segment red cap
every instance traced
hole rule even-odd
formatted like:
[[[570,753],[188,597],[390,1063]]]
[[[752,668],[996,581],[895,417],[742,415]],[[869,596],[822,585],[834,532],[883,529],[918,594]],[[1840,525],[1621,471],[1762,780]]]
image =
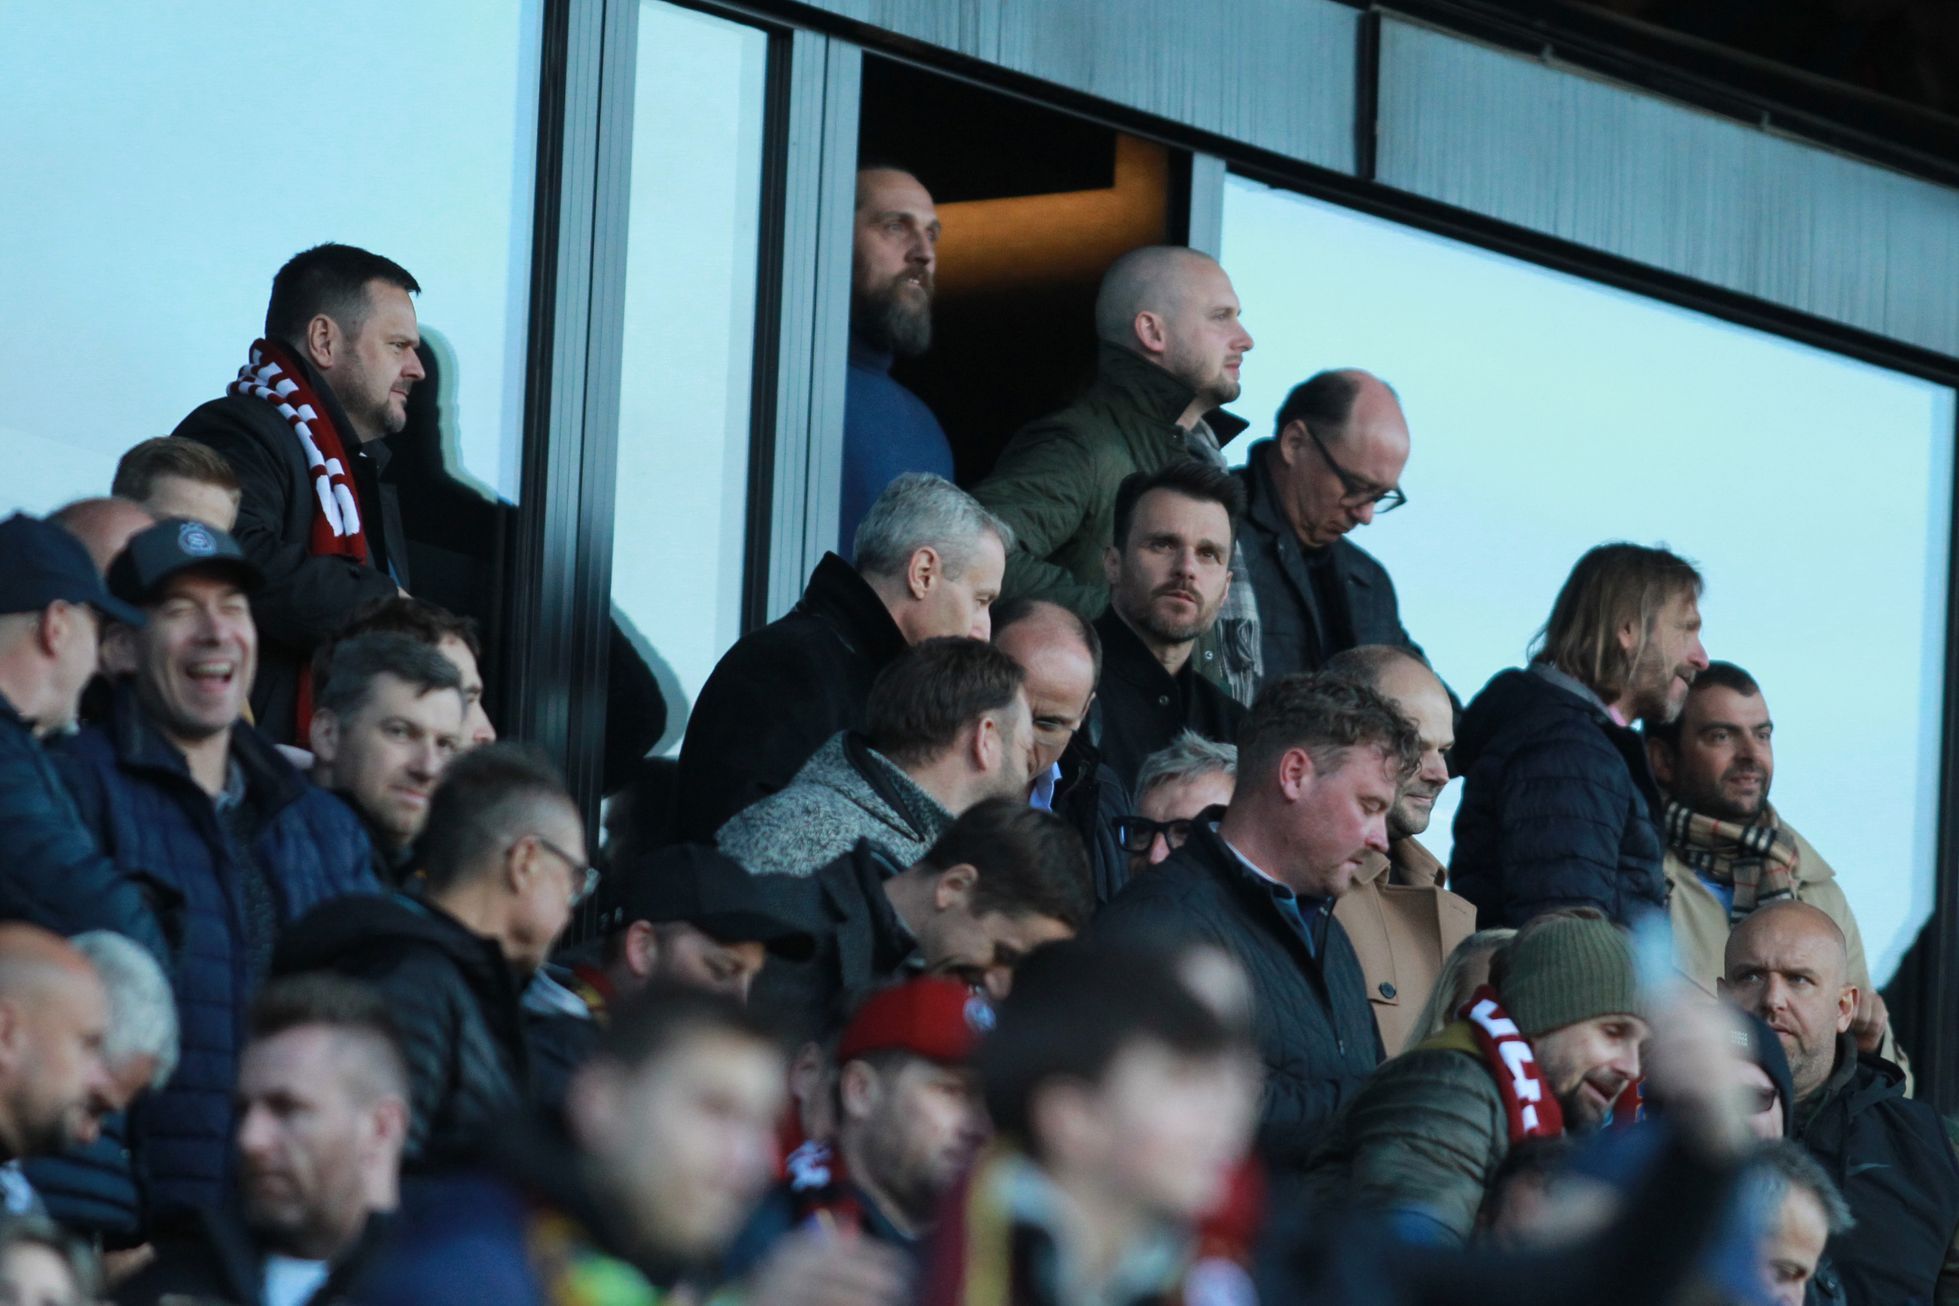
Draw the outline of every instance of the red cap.
[[[963,1063],[971,1058],[980,1037],[993,1028],[994,1010],[984,995],[955,980],[938,977],[921,977],[880,990],[865,1000],[844,1030],[837,1050],[837,1064],[878,1051],[898,1050],[943,1063]]]

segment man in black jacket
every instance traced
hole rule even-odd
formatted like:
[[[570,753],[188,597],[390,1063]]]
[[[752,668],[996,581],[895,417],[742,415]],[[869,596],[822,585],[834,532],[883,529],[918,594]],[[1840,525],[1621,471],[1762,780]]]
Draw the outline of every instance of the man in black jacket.
[[[857,533],[855,568],[830,553],[818,564],[798,605],[782,618],[738,641],[715,667],[694,705],[683,744],[677,782],[678,834],[685,840],[708,843],[732,814],[785,786],[820,747],[841,731],[863,729],[871,685],[884,667],[908,645],[944,636],[988,637],[990,605],[999,593],[1012,532],[965,493],[933,474],[915,473],[897,477],[874,502]]]
[[[530,1097],[530,1057],[521,992],[597,878],[587,862],[580,816],[552,769],[517,746],[499,744],[475,750],[453,763],[435,793],[422,843],[426,896],[346,899],[326,904],[290,928],[273,963],[278,973],[329,970],[370,983],[384,995],[402,1032],[410,1071],[413,1114],[405,1156],[412,1163],[433,1163],[471,1154]]]
[[[1245,965],[1256,996],[1253,1034],[1267,1074],[1258,1145],[1276,1180],[1288,1182],[1300,1175],[1325,1125],[1380,1062],[1381,1047],[1357,957],[1331,909],[1372,852],[1386,853],[1386,815],[1419,765],[1420,745],[1414,728],[1386,699],[1364,686],[1297,674],[1267,683],[1240,732],[1237,786],[1229,806],[1198,821],[1183,847],[1148,874],[1136,878],[1101,914],[1097,930],[1193,936],[1220,946]]]
[[[1777,1032],[1788,1060],[1795,1092],[1794,1135],[1824,1167],[1849,1204],[1857,1226],[1830,1241],[1828,1251],[1853,1306],[1912,1301],[1950,1301],[1959,1289],[1959,1165],[1937,1113],[1905,1095],[1903,1071],[1874,1053],[1861,1053],[1850,1030],[1857,1008],[1859,990],[1847,981],[1847,946],[1842,930],[1825,912],[1812,905],[1786,899],[1758,907],[1730,932],[1725,954],[1724,993]]]
[[[751,989],[750,1002],[798,1038],[821,1038],[841,1025],[851,1010],[874,986],[909,972],[949,974],[1002,999],[1010,988],[1012,971],[1027,953],[1045,943],[1072,936],[1086,924],[1093,907],[1087,864],[1079,840],[1061,819],[1011,798],[994,798],[961,814],[917,864],[904,868],[865,843],[810,877],[765,876],[774,912],[815,938],[815,953],[806,964],[771,958]]]
[[[121,1306],[148,1306],[165,1298],[297,1304],[340,1301],[381,1243],[397,1203],[399,1165],[408,1125],[408,1073],[399,1035],[382,998],[365,986],[329,975],[290,977],[268,986],[253,1005],[250,1039],[239,1064],[238,1207],[201,1208],[156,1238],[157,1257],[116,1295]]]
[[[407,393],[425,374],[416,351],[420,338],[411,296],[421,288],[406,270],[386,258],[346,245],[324,244],[295,255],[274,278],[262,340],[224,397],[202,404],[173,431],[221,453],[243,489],[234,534],[266,579],[252,603],[262,643],[259,673],[251,695],[257,724],[280,742],[293,742],[306,726],[301,714],[307,659],[351,611],[408,588],[407,557],[396,486],[383,479],[389,454],[384,440],[405,426]]]
[[[1692,680],[1709,662],[1699,636],[1701,577],[1691,563],[1664,549],[1614,542],[1591,549],[1575,566],[1559,594],[1529,667],[1501,672],[1469,703],[1458,730],[1451,763],[1465,779],[1455,825],[1449,886],[1476,906],[1479,927],[1519,926],[1536,914],[1561,907],[1593,906],[1623,925],[1645,911],[1665,911],[1667,899],[1659,818],[1660,800],[1636,720],[1665,721],[1679,715]]]
[[[1382,564],[1352,542],[1350,532],[1406,502],[1398,484],[1411,450],[1406,421],[1392,388],[1364,371],[1346,369],[1319,373],[1291,390],[1275,418],[1276,437],[1254,445],[1240,476],[1248,497],[1242,535],[1243,555],[1257,599],[1264,677],[1321,669],[1334,654],[1352,647],[1381,644],[1414,647],[1400,619],[1395,590]]]
[[[1142,763],[1188,729],[1221,742],[1233,742],[1245,709],[1198,670],[1192,654],[1215,624],[1230,587],[1233,543],[1244,502],[1243,491],[1232,475],[1202,462],[1184,461],[1125,478],[1116,494],[1113,543],[1105,550],[1104,571],[1110,590],[1110,607],[1094,624],[1103,644],[1104,665],[1097,697],[1102,755],[1127,789],[1133,787]]]
[[[1033,805],[1057,813],[1078,833],[1088,853],[1098,902],[1106,902],[1126,883],[1128,867],[1115,827],[1128,810],[1128,796],[1122,783],[1084,732],[1102,670],[1102,642],[1092,623],[1059,603],[1023,597],[1004,601],[995,608],[992,643],[1022,667],[1033,725],[1034,759],[1028,798]]]

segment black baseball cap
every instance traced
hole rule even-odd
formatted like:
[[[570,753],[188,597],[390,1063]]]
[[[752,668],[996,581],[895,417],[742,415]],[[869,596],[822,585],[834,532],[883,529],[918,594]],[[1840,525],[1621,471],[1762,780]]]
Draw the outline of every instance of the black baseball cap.
[[[152,601],[166,580],[193,569],[228,573],[247,592],[258,588],[263,579],[258,567],[249,560],[232,536],[203,522],[186,519],[166,519],[132,537],[108,568],[108,586],[112,594],[129,604],[144,605]]]
[[[772,908],[756,878],[735,861],[705,845],[684,843],[636,858],[608,874],[600,917],[601,930],[609,934],[638,921],[689,924],[723,943],[760,942],[774,955],[790,961],[806,961],[815,951],[814,937]]]
[[[0,523],[0,587],[0,614],[37,612],[56,601],[85,604],[113,619],[131,625],[142,625],[143,613],[112,595],[79,539],[56,524],[18,512]]]

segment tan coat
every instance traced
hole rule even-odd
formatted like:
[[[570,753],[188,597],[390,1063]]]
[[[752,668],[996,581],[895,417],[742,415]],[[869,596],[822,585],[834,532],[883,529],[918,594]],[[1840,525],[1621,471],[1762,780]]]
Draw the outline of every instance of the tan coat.
[[[1376,1023],[1387,1057],[1399,1054],[1414,1036],[1413,1023],[1420,1014],[1451,951],[1475,929],[1475,908],[1465,899],[1442,888],[1446,868],[1411,837],[1393,843],[1388,857],[1373,856],[1351,887],[1336,903],[1334,915],[1348,936],[1359,959]]]
[[[1709,994],[1716,993],[1716,981],[1724,973],[1724,953],[1731,925],[1728,910],[1707,884],[1669,848],[1662,865],[1669,888],[1669,905],[1677,969]],[[1867,993],[1871,984],[1865,951],[1856,919],[1830,865],[1806,839],[1784,820],[1781,827],[1795,838],[1800,860],[1794,889],[1796,899],[1822,910],[1840,926],[1848,944],[1848,980]],[[1888,1029],[1877,1052],[1906,1070],[1910,1091],[1910,1064]]]

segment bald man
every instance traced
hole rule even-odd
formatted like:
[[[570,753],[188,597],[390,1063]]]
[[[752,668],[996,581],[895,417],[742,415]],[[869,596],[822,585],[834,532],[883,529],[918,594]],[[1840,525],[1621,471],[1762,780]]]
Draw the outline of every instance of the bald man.
[[[1343,651],[1328,662],[1326,672],[1370,687],[1386,698],[1417,727],[1421,747],[1420,766],[1388,813],[1388,853],[1370,853],[1350,891],[1337,900],[1334,913],[1359,955],[1372,1009],[1388,1057],[1404,1051],[1451,951],[1476,929],[1475,906],[1443,887],[1447,869],[1416,838],[1428,828],[1437,794],[1449,783],[1447,752],[1453,745],[1453,705],[1442,683],[1419,657],[1395,646],[1369,645]]]
[[[48,520],[66,530],[82,542],[98,572],[106,575],[109,564],[134,535],[154,524],[157,519],[146,507],[127,499],[112,496],[79,500],[59,508],[49,515]]]
[[[1094,309],[1099,348],[1097,380],[1075,403],[1031,423],[1014,437],[974,496],[1013,527],[1016,544],[1008,559],[1005,595],[1051,599],[1090,619],[1100,614],[1109,602],[1102,557],[1112,541],[1115,492],[1124,477],[1192,458],[1222,466],[1221,448],[1247,426],[1220,407],[1240,394],[1239,367],[1255,342],[1240,322],[1240,305],[1230,279],[1216,261],[1194,249],[1152,245],[1126,253],[1106,271]],[[1198,671],[1247,703],[1257,683],[1259,643],[1250,587],[1236,586],[1216,626],[1193,654]]]
[[[1350,539],[1351,532],[1404,502],[1399,483],[1410,454],[1410,435],[1398,400],[1389,385],[1362,370],[1344,369],[1319,373],[1294,388],[1276,414],[1274,437],[1254,445],[1242,472],[1249,502],[1243,530],[1243,551],[1259,613],[1263,672],[1266,677],[1319,669],[1342,650],[1376,644],[1415,648],[1399,616],[1397,596],[1384,566]]]
[[[1796,1095],[1793,1132],[1840,1185],[1857,1221],[1853,1231],[1832,1239],[1829,1249],[1853,1305],[1953,1299],[1959,1292],[1959,1164],[1932,1108],[1906,1097],[1902,1071],[1873,1053],[1860,1052],[1850,1029],[1858,1004],[1858,988],[1847,980],[1848,956],[1844,933],[1828,914],[1809,904],[1784,900],[1758,908],[1732,930],[1726,945],[1722,991],[1744,1009],[1762,1018],[1778,1035],[1790,1064]]]
[[[107,992],[87,958],[60,937],[34,926],[16,922],[0,925],[0,1161],[15,1161],[27,1156],[56,1154],[94,1141],[103,1116],[114,1110],[119,1090],[104,1055],[109,1015]]]

